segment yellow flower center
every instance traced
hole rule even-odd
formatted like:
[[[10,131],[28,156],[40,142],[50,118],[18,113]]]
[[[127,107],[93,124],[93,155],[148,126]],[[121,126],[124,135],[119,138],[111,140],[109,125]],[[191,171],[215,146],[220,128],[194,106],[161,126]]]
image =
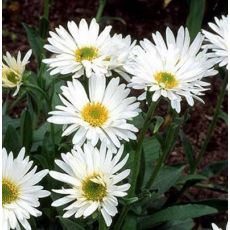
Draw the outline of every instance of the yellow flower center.
[[[98,57],[99,53],[97,48],[88,46],[80,48],[75,51],[75,57],[77,62],[82,62],[80,61],[86,60],[90,61]]]
[[[168,72],[159,72],[155,74],[154,77],[157,82],[159,86],[165,89],[170,89],[174,88],[178,85],[178,81],[177,81],[175,76],[172,74]]]
[[[91,126],[95,127],[99,127],[103,125],[108,119],[109,115],[108,109],[103,105],[101,103],[95,102],[91,102],[84,106],[84,107],[81,113],[82,116],[84,121],[88,122]]]
[[[95,174],[91,176],[86,178],[87,179],[83,180],[82,185],[83,196],[88,200],[95,201],[102,201],[103,199],[107,194],[107,189],[106,185],[103,180],[99,174]]]
[[[18,199],[19,193],[19,188],[15,183],[8,179],[4,178],[2,180],[2,205],[4,206],[5,204],[9,204]]]

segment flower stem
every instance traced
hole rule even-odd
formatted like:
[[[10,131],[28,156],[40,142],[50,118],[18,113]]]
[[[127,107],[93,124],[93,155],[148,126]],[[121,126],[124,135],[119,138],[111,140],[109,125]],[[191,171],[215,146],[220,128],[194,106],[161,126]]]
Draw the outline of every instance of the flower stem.
[[[120,229],[127,214],[129,210],[130,206],[131,205],[125,205],[122,210],[120,215],[119,216],[119,217],[116,223],[113,228],[114,230],[118,230]]]
[[[99,214],[98,219],[99,226],[99,230],[107,230],[107,228],[104,221],[102,214]]]
[[[44,18],[48,20],[49,14],[49,0],[44,0],[44,13],[43,11]]]
[[[215,129],[218,118],[218,117],[223,100],[225,95],[227,83],[228,83],[228,75],[226,70],[225,73],[223,81],[221,87],[220,92],[217,99],[217,103],[215,109],[213,119],[208,128],[208,131],[205,139],[203,143],[200,151],[194,166],[194,171],[193,169],[192,174],[194,174],[196,170],[197,167],[202,159],[203,156],[205,152],[211,138],[214,130]],[[221,71],[218,72],[222,75],[224,73]]]
[[[141,131],[138,139],[136,151],[134,157],[133,167],[132,167],[131,186],[129,192],[128,197],[132,197],[135,193],[136,189],[136,185],[138,176],[140,169],[141,164],[142,146],[143,141],[147,130],[151,121],[151,117],[154,112],[159,101],[159,100],[156,102],[152,102],[149,108],[144,122],[143,127]],[[130,206],[129,204],[125,204],[123,208],[116,223],[113,228],[114,230],[118,230],[120,229],[127,214],[129,210]]]
[[[50,105],[49,100],[46,93],[39,87],[35,85],[29,83],[25,83],[24,86],[28,88],[33,89],[39,92],[44,98],[48,104],[49,105]]]
[[[177,129],[175,128],[177,127],[170,127],[168,134],[166,138],[165,145],[166,146],[163,151],[163,152],[160,156],[155,168],[154,169],[152,174],[149,180],[146,185],[146,188],[149,189],[150,189],[154,182],[164,162],[171,150],[174,142],[175,133]]]
[[[152,102],[149,108],[142,128],[138,139],[136,151],[134,154],[134,159],[132,167],[131,184],[131,186],[129,192],[128,197],[132,197],[135,193],[136,189],[137,180],[139,173],[141,165],[142,146],[146,132],[147,132],[149,125],[151,121],[151,117],[156,108],[157,104],[157,102]]]
[[[99,22],[102,16],[103,11],[106,4],[106,0],[99,0],[99,5],[96,16],[96,21]]]
[[[35,90],[41,94],[44,98],[47,104],[50,111],[52,110],[52,105],[51,105],[52,103],[47,96],[47,94],[39,87],[35,85],[28,83],[26,83],[22,85],[26,86],[25,87]],[[55,135],[54,131],[54,127],[53,124],[50,123],[50,128],[52,141],[54,150],[55,150],[55,140],[54,135]]]

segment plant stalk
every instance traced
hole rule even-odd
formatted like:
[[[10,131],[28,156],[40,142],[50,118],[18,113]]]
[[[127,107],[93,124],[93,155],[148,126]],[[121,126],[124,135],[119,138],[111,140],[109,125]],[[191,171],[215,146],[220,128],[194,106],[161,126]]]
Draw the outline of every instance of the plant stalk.
[[[103,12],[104,9],[106,4],[106,0],[99,0],[99,4],[96,16],[96,20],[98,23],[101,19]]]
[[[154,112],[159,101],[159,100],[156,102],[151,102],[151,104],[149,108],[144,122],[143,127],[140,133],[137,144],[136,152],[135,152],[133,164],[132,169],[131,182],[131,186],[128,195],[128,197],[132,197],[135,193],[136,189],[137,180],[139,173],[141,164],[142,146],[145,135],[151,121],[151,117]],[[116,223],[114,227],[115,230],[119,230],[121,227],[123,223],[124,219],[127,214],[130,207],[129,203],[128,205],[127,203],[123,208]]]
[[[100,212],[98,219],[99,226],[99,230],[107,230],[107,226],[106,228],[105,222],[101,213]]]
[[[152,186],[161,168],[164,163],[165,160],[170,152],[171,151],[174,140],[176,128],[170,128],[169,132],[166,139],[166,146],[163,152],[159,158],[159,160],[157,162],[156,167],[155,167],[151,176],[149,180],[146,185],[146,189],[150,189]]]
[[[218,118],[218,117],[222,103],[223,102],[226,90],[226,88],[228,81],[228,75],[226,70],[224,77],[221,87],[220,92],[217,99],[217,103],[215,109],[213,119],[208,128],[208,131],[205,139],[203,143],[200,151],[194,166],[194,170],[192,172],[193,175],[196,171],[196,169],[202,159],[203,156],[206,151],[208,145],[212,136],[214,129],[215,129]],[[221,75],[221,72],[220,73]]]
[[[135,193],[136,189],[137,180],[139,173],[141,165],[142,146],[146,132],[147,132],[149,125],[151,121],[151,117],[155,110],[157,105],[157,102],[151,102],[151,104],[149,108],[142,128],[138,139],[137,146],[136,150],[134,154],[134,159],[132,167],[131,184],[131,186],[129,192],[128,197],[132,197]]]

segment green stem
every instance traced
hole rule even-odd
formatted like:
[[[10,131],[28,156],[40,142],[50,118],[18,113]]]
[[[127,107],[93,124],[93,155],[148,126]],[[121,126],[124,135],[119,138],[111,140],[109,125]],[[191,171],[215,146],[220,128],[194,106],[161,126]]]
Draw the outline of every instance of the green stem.
[[[98,220],[99,224],[99,230],[107,230],[107,228],[104,220],[102,214],[99,214]]]
[[[125,205],[122,210],[120,215],[119,216],[118,220],[117,220],[116,224],[115,224],[113,229],[115,230],[119,230],[120,229],[127,214],[129,210],[130,206],[131,205]]]
[[[49,14],[49,0],[44,0],[44,13],[43,11],[44,18],[48,20]]]
[[[46,93],[39,87],[35,85],[29,83],[25,83],[24,86],[28,88],[33,89],[39,92],[44,98],[50,107],[50,103]]]
[[[214,113],[213,119],[208,128],[208,131],[205,139],[201,148],[201,150],[198,156],[194,166],[194,171],[193,169],[192,174],[196,173],[195,172],[197,167],[202,159],[203,156],[209,143],[213,133],[214,129],[215,129],[218,118],[218,117],[223,100],[225,95],[227,83],[228,83],[228,76],[227,71],[226,71],[221,88],[220,92],[218,96],[217,102]]]
[[[134,159],[131,172],[132,172],[131,179],[131,186],[129,192],[128,197],[132,197],[135,193],[136,189],[137,180],[139,173],[141,165],[142,146],[144,139],[146,133],[149,127],[149,125],[151,121],[151,117],[155,110],[157,105],[157,102],[152,102],[148,110],[143,126],[143,128],[141,129],[137,144],[136,152],[134,154]]]
[[[48,98],[46,93],[39,87],[35,85],[29,83],[25,83],[24,86],[37,91],[43,96],[46,101],[47,104],[50,111],[52,110],[52,101]],[[54,150],[55,152],[55,144],[54,131],[54,127],[52,123],[50,123],[50,127],[52,142],[53,144]]]
[[[151,117],[154,112],[159,101],[159,100],[156,102],[151,102],[151,104],[149,108],[142,128],[138,139],[136,151],[134,154],[134,159],[132,167],[131,184],[131,186],[129,192],[128,197],[132,197],[135,193],[136,189],[137,180],[139,173],[141,164],[142,146],[145,135],[151,121]],[[123,223],[124,219],[127,214],[130,207],[130,205],[126,204],[123,208],[115,225],[114,226],[114,230],[119,230],[121,227]]]
[[[175,133],[176,129],[175,127],[173,128],[171,127],[165,141],[166,145],[166,146],[163,152],[159,158],[159,161],[158,159],[157,164],[153,171],[153,172],[149,180],[146,185],[146,188],[149,189],[151,188],[164,162],[171,150],[174,142]]]
[[[102,16],[103,11],[106,4],[106,0],[99,0],[99,5],[96,16],[96,21],[99,22]]]

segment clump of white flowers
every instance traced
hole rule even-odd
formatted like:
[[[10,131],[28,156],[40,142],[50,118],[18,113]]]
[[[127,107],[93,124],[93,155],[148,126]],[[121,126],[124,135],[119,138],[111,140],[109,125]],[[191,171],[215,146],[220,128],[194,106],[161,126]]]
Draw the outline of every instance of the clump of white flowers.
[[[139,194],[134,194],[138,197],[131,197],[136,190],[138,175],[141,167],[144,138],[158,101],[162,96],[168,101],[170,106],[179,113],[181,109],[181,102],[183,98],[192,107],[196,100],[203,102],[202,97],[205,91],[209,89],[208,77],[215,75],[214,65],[226,66],[228,62],[227,25],[227,16],[220,19],[215,18],[216,24],[208,23],[216,35],[203,30],[204,36],[199,32],[192,42],[187,28],[181,26],[175,36],[170,28],[166,29],[165,39],[159,32],[153,33],[151,40],[143,39],[138,46],[129,36],[124,37],[120,34],[111,35],[112,26],[107,26],[101,31],[98,23],[93,18],[89,24],[83,19],[77,24],[73,21],[68,21],[66,29],[60,26],[50,33],[45,49],[52,53],[51,57],[42,60],[48,65],[50,75],[67,75],[71,78],[60,87],[61,91],[59,95],[62,105],[56,105],[54,111],[49,111],[48,122],[63,126],[62,136],[71,136],[71,151],[61,155],[62,160],[55,160],[56,164],[63,172],[44,170],[36,172],[37,166],[31,169],[33,163],[25,153],[25,148],[21,149],[16,159],[3,148],[2,165],[3,229],[21,229],[21,225],[26,229],[31,229],[28,219],[32,216],[38,217],[42,213],[37,209],[40,204],[39,199],[51,194],[38,184],[49,171],[51,177],[63,183],[63,188],[52,190],[64,196],[52,202],[52,206],[57,207],[65,205],[63,217],[86,218],[93,214],[98,217],[102,215],[107,226],[111,225],[112,219],[118,212],[118,198],[126,196],[131,184],[133,190],[128,197],[132,200],[138,199]],[[7,52],[3,64],[2,77],[3,87],[15,88],[14,97],[18,92],[20,87],[23,83],[23,74],[32,52],[30,49],[22,60],[20,50],[16,59]],[[149,94],[151,103],[147,114],[142,114],[141,132],[137,138],[138,128],[133,123],[133,119],[141,113],[140,104],[135,96],[130,96],[131,88],[143,91],[138,100],[146,100]],[[136,155],[133,158],[133,173],[129,184],[127,180],[131,170],[125,168],[129,156],[124,149],[124,144],[132,140],[137,142],[128,145]],[[39,91],[45,98],[49,108],[53,106],[53,95],[56,96],[54,90],[46,94],[37,83],[33,89]],[[51,136],[57,134],[51,125]],[[220,230],[216,225],[212,224],[213,230]],[[45,84],[44,90],[53,88]],[[167,155],[163,155],[161,164]],[[53,145],[57,145],[53,137]]]

